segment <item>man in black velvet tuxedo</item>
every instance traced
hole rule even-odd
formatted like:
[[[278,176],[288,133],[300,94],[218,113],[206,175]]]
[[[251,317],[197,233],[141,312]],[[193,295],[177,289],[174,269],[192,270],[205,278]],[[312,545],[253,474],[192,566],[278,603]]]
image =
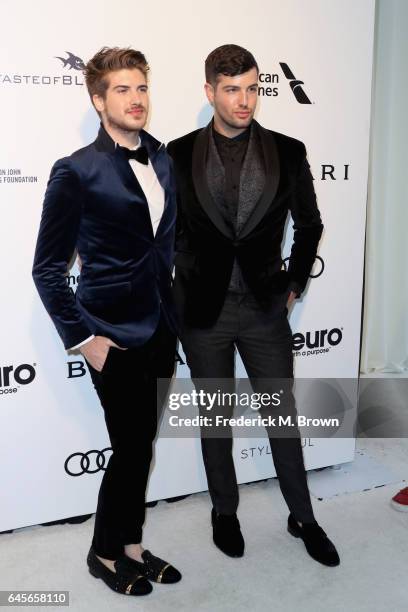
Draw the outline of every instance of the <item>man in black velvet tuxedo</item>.
[[[206,61],[206,95],[214,110],[214,118],[208,125],[168,144],[168,151],[174,163],[178,193],[178,214],[176,243],[174,291],[181,321],[181,340],[196,388],[203,379],[221,379],[233,381],[235,346],[239,352],[252,384],[258,388],[260,380],[286,379],[292,386],[293,372],[292,335],[287,316],[292,301],[304,291],[315,257],[323,228],[303,143],[287,136],[265,129],[253,119],[258,93],[258,65],[250,52],[236,45],[224,45],[211,52]],[[335,547],[315,520],[307,484],[299,431],[288,437],[269,436],[274,463],[282,492],[289,508],[288,530],[292,535],[302,538],[311,557],[327,565],[338,565],[339,559]],[[202,448],[210,495],[213,503],[212,518],[214,543],[226,554],[237,557],[244,553],[244,543],[236,513],[238,505],[238,490],[232,454],[232,436],[221,438],[209,435],[202,428]],[[281,244],[289,212],[294,222],[294,237],[288,269],[282,270]]]
[[[176,341],[174,309],[171,292],[176,206],[171,164],[164,146],[144,130],[149,106],[147,77],[148,65],[143,54],[132,49],[104,48],[87,63],[85,74],[88,91],[102,123],[95,142],[56,162],[53,166],[45,197],[33,269],[33,277],[41,298],[67,349],[79,348],[87,362],[92,380],[102,405],[113,452],[103,477],[99,493],[93,540],[87,559],[90,572],[116,591],[130,595],[143,595],[153,590],[149,581],[168,583],[180,580],[181,575],[174,567],[141,547],[142,531],[145,515],[145,494],[157,422],[156,378],[171,378],[174,369]],[[76,249],[82,260],[80,282],[75,297],[66,284],[67,267]]]

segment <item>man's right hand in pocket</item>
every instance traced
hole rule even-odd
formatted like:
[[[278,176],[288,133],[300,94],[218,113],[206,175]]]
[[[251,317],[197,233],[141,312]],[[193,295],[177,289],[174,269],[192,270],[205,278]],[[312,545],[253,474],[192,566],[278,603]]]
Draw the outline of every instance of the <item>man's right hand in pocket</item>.
[[[121,350],[126,350],[126,348],[119,347],[119,346],[107,337],[100,336],[96,336],[79,348],[81,353],[93,368],[99,372],[101,372],[107,358],[110,349],[112,346]]]

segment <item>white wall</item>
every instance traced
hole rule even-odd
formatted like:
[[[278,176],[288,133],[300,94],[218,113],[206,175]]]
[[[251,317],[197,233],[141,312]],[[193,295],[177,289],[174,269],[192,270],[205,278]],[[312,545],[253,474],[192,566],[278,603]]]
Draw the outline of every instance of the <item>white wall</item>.
[[[376,32],[370,162],[369,190],[368,194],[366,264],[363,337],[361,363],[361,372],[406,372],[408,365],[408,319],[407,315],[408,289],[407,261],[408,193],[406,177],[408,129],[407,110],[408,88],[408,3],[404,0],[378,0],[377,5]]]

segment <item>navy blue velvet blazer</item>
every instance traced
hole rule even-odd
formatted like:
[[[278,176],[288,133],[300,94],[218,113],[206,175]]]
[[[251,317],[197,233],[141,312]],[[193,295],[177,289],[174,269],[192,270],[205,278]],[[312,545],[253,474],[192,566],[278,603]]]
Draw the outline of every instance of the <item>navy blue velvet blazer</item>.
[[[165,208],[155,236],[154,236],[146,197],[125,155],[101,126],[96,142],[56,162],[52,169],[45,196],[33,267],[33,278],[43,303],[54,323],[67,349],[81,342],[92,334],[107,336],[122,347],[136,347],[147,341],[156,329],[162,309],[171,325],[176,326],[171,290],[176,208],[175,188],[170,160],[164,146],[145,131],[140,132],[141,143],[145,146],[159,181],[165,191]],[[75,295],[67,285],[67,268],[76,248],[82,261],[79,286]]]

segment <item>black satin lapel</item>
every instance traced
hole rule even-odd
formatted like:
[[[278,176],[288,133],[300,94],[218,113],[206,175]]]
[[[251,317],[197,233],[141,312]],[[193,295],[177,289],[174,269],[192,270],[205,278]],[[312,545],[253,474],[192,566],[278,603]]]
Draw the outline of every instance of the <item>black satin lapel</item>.
[[[280,177],[280,165],[278,152],[275,138],[272,132],[266,130],[256,123],[256,127],[258,131],[263,153],[265,166],[265,185],[263,193],[247,221],[238,236],[239,239],[246,237],[256,226],[261,220],[274,200],[278,188]]]
[[[194,143],[192,157],[192,174],[193,182],[197,196],[202,207],[215,226],[224,234],[229,238],[234,239],[233,233],[226,223],[211,195],[208,185],[206,175],[206,158],[208,147],[209,130],[211,124],[198,133]]]

